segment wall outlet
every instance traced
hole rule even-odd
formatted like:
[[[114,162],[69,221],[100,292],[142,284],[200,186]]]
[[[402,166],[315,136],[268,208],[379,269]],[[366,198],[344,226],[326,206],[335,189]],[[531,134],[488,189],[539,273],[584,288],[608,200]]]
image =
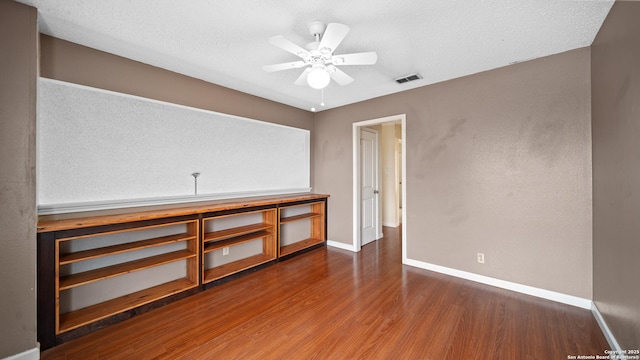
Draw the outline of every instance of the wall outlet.
[[[229,247],[223,247],[222,250],[222,255],[225,256],[229,254]]]
[[[477,262],[483,264],[484,264],[485,260],[484,255],[484,253],[477,253]]]

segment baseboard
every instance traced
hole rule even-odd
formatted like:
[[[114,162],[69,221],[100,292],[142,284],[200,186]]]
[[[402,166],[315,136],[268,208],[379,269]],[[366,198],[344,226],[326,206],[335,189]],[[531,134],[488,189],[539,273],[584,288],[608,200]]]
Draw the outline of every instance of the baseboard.
[[[4,360],[39,360],[40,358],[40,352],[38,348],[36,347],[18,354],[12,355],[3,359]]]
[[[520,284],[463,271],[455,269],[428,263],[410,259],[407,259],[404,264],[452,276],[509,290],[533,296],[590,310],[592,309],[592,302],[591,300],[556,292]]]
[[[591,309],[594,316],[597,322],[612,350],[618,351],[618,354],[623,354],[620,346],[615,337],[609,328],[594,302],[593,301]]]
[[[329,240],[327,240],[327,246],[329,246],[337,248],[354,252],[357,252],[354,248],[352,244],[347,244],[340,242]]]

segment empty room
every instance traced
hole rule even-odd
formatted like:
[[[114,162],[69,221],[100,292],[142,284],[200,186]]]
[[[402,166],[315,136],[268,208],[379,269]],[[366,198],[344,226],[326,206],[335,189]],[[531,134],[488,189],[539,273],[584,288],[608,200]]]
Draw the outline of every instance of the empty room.
[[[0,359],[640,359],[640,161],[640,2],[612,0],[354,1],[180,2],[162,1],[0,0],[0,245],[2,277],[0,303]]]

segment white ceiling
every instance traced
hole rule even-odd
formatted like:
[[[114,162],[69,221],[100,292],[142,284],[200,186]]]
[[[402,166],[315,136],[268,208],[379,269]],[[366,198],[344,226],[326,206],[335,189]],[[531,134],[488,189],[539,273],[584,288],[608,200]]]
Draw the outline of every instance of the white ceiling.
[[[18,0],[39,8],[39,26],[42,33],[136,60],[278,102],[308,110],[313,106],[323,110],[557,53],[591,45],[614,1],[610,0],[368,0],[323,0],[311,1],[289,0],[244,0],[222,1],[200,0],[181,1],[175,0]],[[262,70],[263,65],[299,60],[295,56],[267,43],[270,36],[281,35],[302,46],[313,40],[306,26],[313,20],[342,23],[352,28],[334,54],[370,51],[378,52],[378,63],[370,66],[342,66],[342,70],[355,79],[350,85],[340,86],[333,82],[324,90],[325,107],[319,107],[321,91],[293,84],[303,69],[293,69],[270,74]],[[415,72],[421,73],[424,79],[399,85],[393,79]]]

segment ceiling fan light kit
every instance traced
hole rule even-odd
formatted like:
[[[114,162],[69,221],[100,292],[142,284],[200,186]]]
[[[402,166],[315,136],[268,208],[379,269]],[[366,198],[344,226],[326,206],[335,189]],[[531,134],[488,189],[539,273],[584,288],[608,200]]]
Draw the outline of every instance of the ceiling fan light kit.
[[[329,74],[323,66],[314,66],[307,76],[307,82],[309,86],[315,89],[322,89],[326,87],[330,82],[331,78]]]
[[[307,67],[294,83],[298,85],[306,84],[315,89],[322,89],[328,86],[332,79],[341,86],[351,83],[355,80],[335,66],[350,65],[374,65],[377,60],[377,54],[373,52],[356,53],[339,55],[334,55],[335,50],[350,30],[348,26],[336,23],[331,23],[327,25],[319,21],[315,21],[309,24],[309,31],[315,40],[306,45],[306,49],[288,40],[282,36],[275,36],[269,39],[270,43],[301,58],[301,60],[285,63],[264,66],[263,69],[268,72],[272,72]]]

